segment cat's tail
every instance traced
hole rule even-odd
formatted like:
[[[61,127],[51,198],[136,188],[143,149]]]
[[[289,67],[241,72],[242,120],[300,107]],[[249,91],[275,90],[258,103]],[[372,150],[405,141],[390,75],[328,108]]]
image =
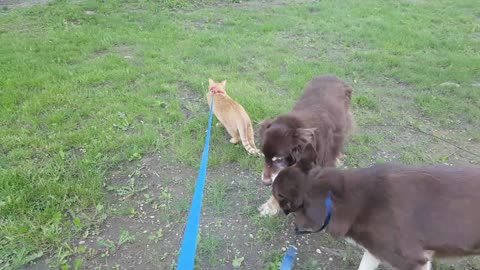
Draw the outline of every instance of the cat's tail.
[[[254,140],[254,135],[253,128],[250,122],[249,122],[241,128],[239,128],[239,134],[243,145],[246,150],[249,154],[256,155],[261,155],[261,152],[255,147]]]

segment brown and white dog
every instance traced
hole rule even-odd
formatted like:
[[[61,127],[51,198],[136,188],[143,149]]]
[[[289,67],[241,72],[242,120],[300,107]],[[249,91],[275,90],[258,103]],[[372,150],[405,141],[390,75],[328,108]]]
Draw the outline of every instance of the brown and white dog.
[[[318,155],[315,163],[323,167],[336,165],[340,157],[343,144],[345,139],[353,130],[354,122],[351,110],[351,102],[352,88],[348,85],[333,75],[323,75],[312,79],[306,86],[303,95],[290,112],[279,116],[272,120],[263,120],[259,131],[262,142],[262,151],[264,155],[265,161],[262,177],[262,182],[266,185],[271,185],[277,175],[282,169],[292,165],[298,160],[306,144],[310,143],[314,146]],[[258,209],[262,215],[275,215],[279,210],[278,202],[271,198]]]
[[[480,167],[456,167],[441,165],[417,166],[419,167],[390,164],[375,165],[368,168],[341,170],[333,168],[323,168],[313,165],[315,155],[313,147],[307,147],[302,158],[297,164],[281,171],[273,184],[273,194],[286,214],[295,212],[295,225],[297,233],[317,232],[322,226],[330,234],[336,237],[344,237],[352,240],[366,249],[359,270],[372,270],[377,268],[380,262],[384,262],[399,270],[424,270],[431,269],[431,260],[435,257],[456,257],[480,254],[480,213],[477,208],[480,204]]]

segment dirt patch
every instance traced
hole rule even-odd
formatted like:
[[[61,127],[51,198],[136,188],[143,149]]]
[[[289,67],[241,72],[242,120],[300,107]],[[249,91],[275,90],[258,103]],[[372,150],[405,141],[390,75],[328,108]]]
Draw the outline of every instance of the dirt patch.
[[[77,259],[82,259],[82,269],[174,269],[175,267],[197,175],[197,170],[173,163],[165,156],[153,155],[148,156],[137,162],[128,164],[120,170],[111,173],[106,183],[108,216],[100,228],[83,233],[85,237],[76,240],[70,245],[73,250],[82,250],[71,257],[71,264]],[[324,234],[299,237],[294,236],[291,220],[282,215],[270,218],[259,217],[256,208],[268,199],[269,189],[261,186],[257,173],[242,169],[235,164],[209,169],[202,213],[200,239],[197,250],[197,264],[200,269],[275,269],[280,261],[287,246],[292,244],[299,248],[299,253],[297,265],[324,266],[330,269],[344,269],[346,263],[358,264],[360,256],[358,250],[347,246],[341,241],[337,242]],[[48,265],[54,264],[59,259],[55,257],[32,264],[26,269],[48,269]],[[241,262],[239,267],[232,266],[234,261]],[[270,264],[276,267],[267,268]]]
[[[208,107],[206,98],[206,94],[204,95],[201,94],[188,84],[185,82],[180,82],[177,86],[179,95],[180,105],[182,111],[186,119],[189,119],[200,112],[208,112]]]

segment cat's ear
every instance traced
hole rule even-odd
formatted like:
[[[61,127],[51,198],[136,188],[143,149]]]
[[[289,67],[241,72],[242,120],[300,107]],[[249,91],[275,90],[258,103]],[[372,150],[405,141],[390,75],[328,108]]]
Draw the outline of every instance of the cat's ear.
[[[207,79],[209,80],[209,86],[211,86],[215,83],[214,82],[211,78]]]
[[[226,85],[226,80],[223,80],[221,83],[224,89],[225,89]]]

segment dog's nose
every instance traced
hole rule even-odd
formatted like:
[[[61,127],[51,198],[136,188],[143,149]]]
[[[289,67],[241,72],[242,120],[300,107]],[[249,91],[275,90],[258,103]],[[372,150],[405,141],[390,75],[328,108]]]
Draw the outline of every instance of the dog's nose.
[[[296,224],[295,225],[295,233],[296,235],[300,235],[301,234],[299,229],[298,228]]]

